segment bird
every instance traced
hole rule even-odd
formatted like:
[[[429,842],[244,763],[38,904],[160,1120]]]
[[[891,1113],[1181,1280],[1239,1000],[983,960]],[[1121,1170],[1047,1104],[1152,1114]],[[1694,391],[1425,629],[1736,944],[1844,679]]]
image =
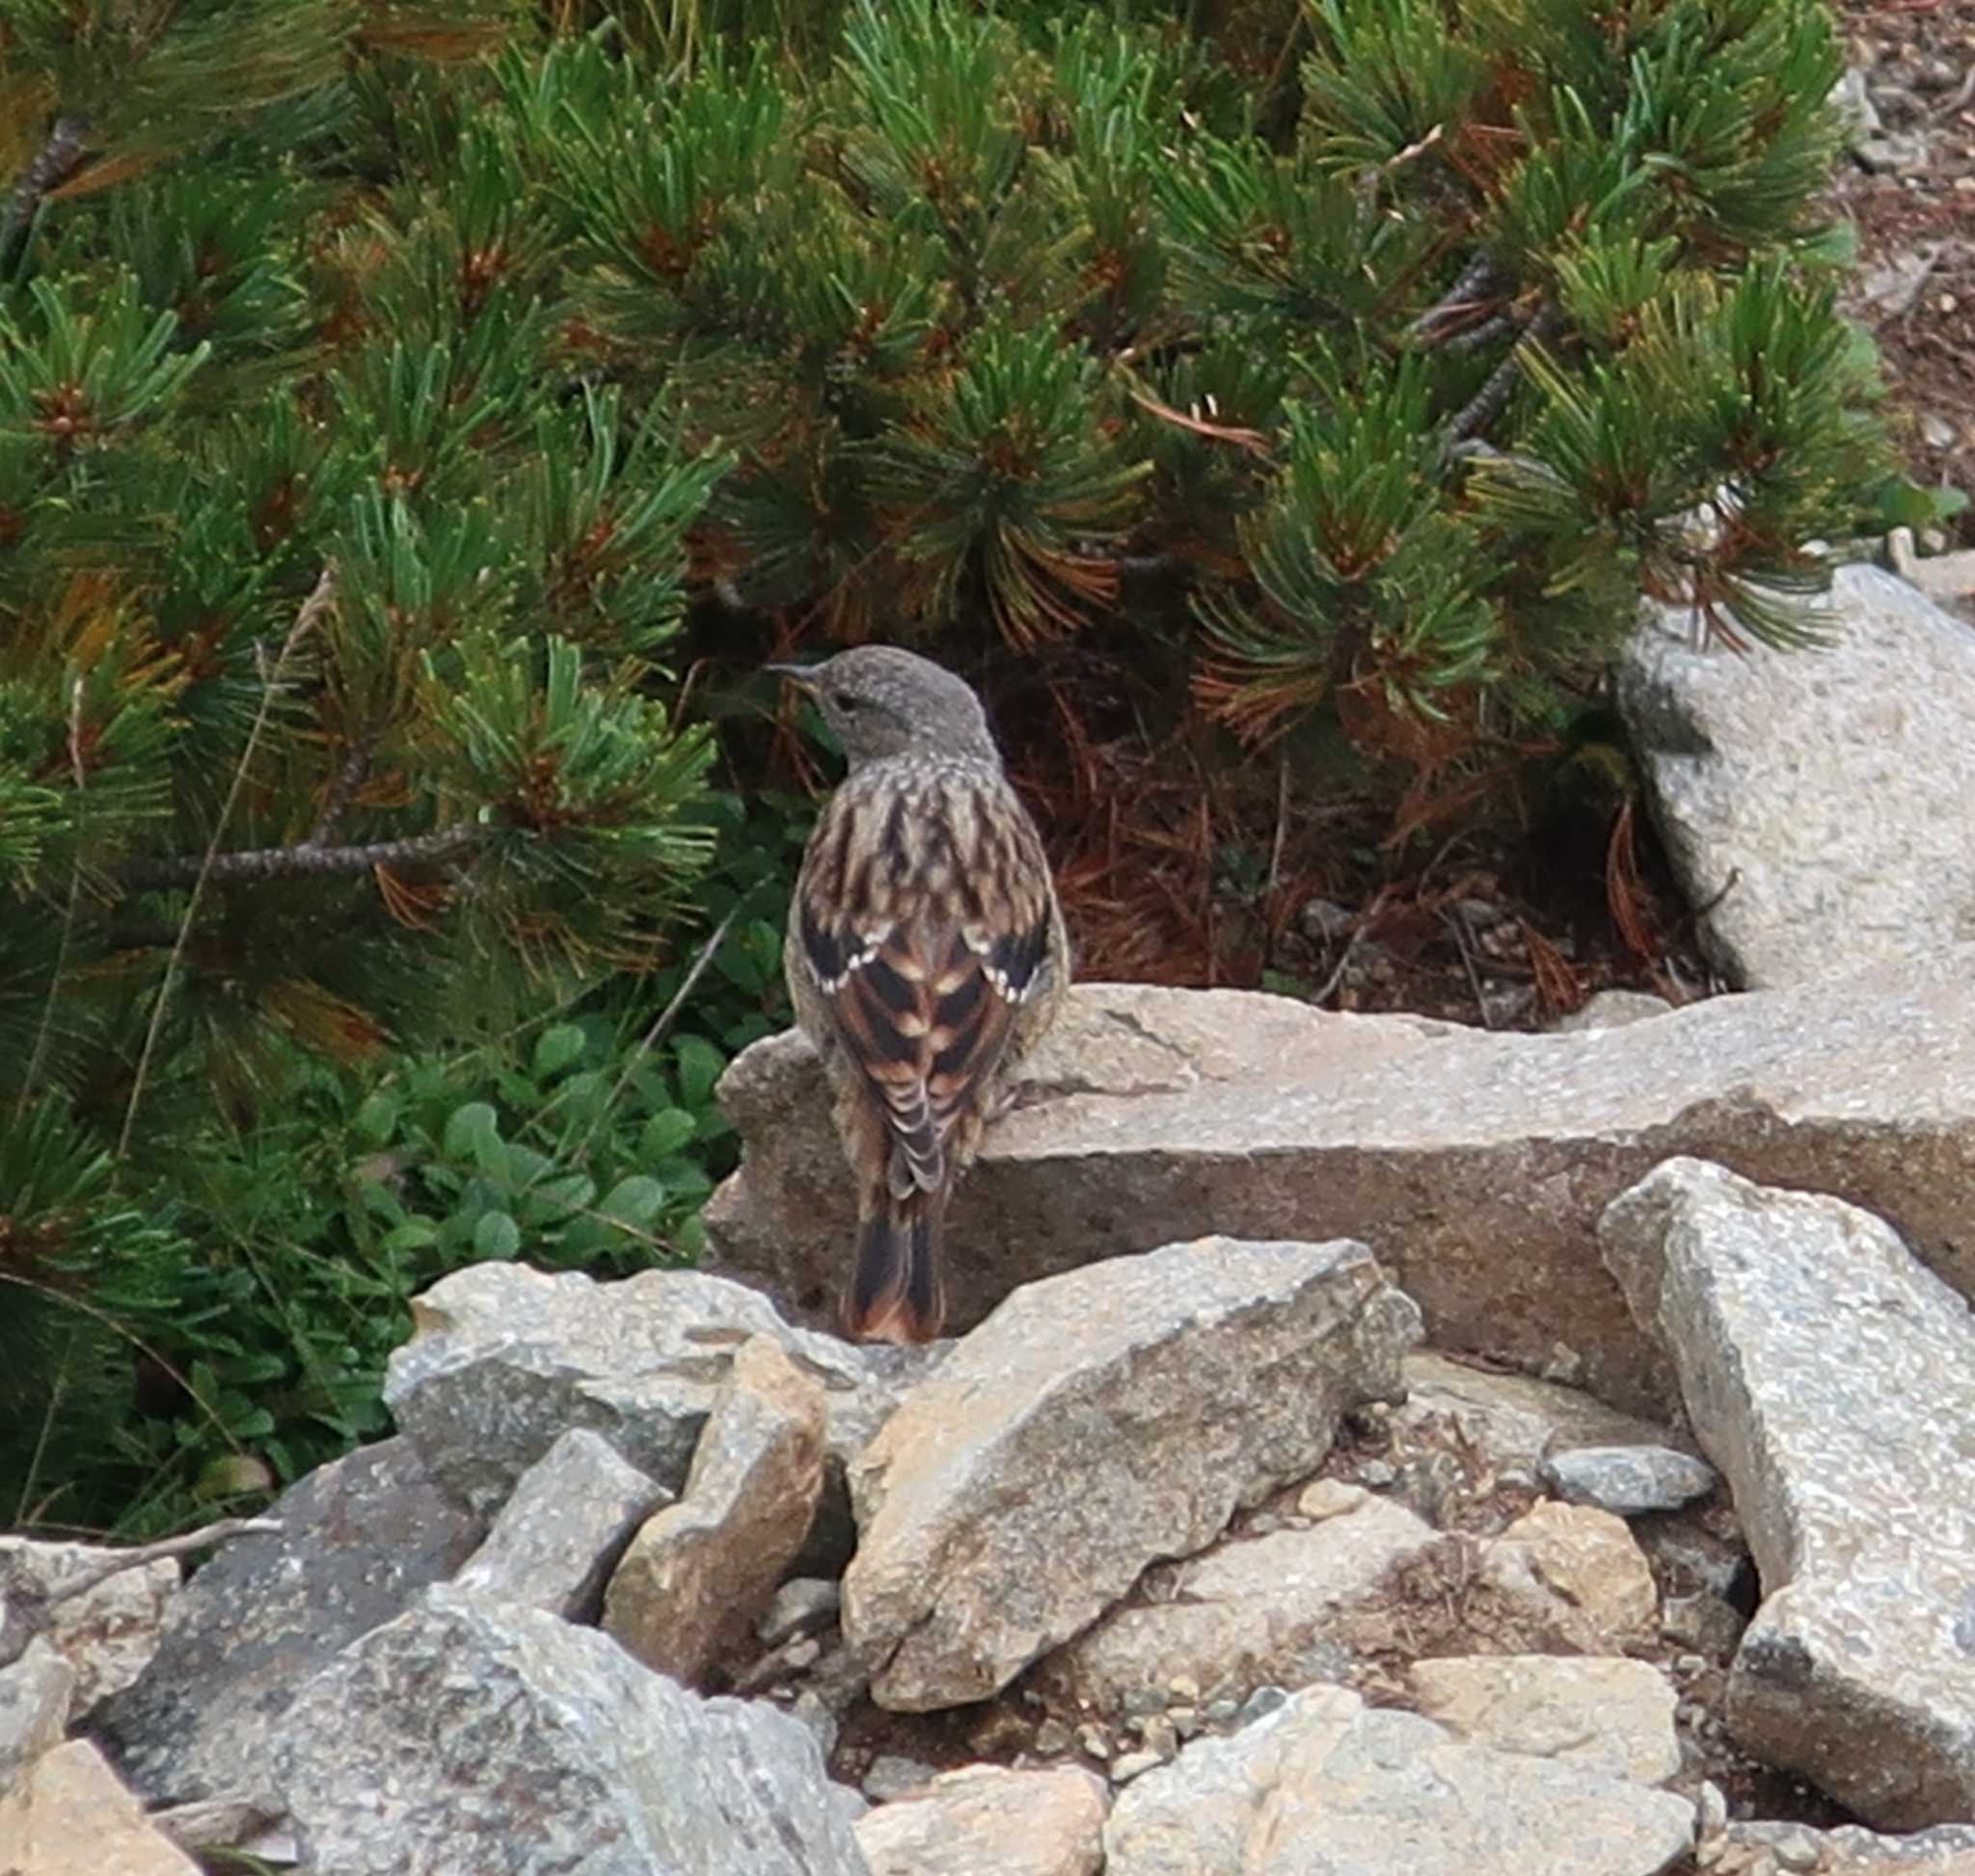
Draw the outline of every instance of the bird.
[[[1070,944],[1037,825],[1010,784],[984,707],[970,685],[936,663],[900,647],[873,643],[843,650],[818,664],[768,666],[810,696],[842,747],[849,768],[810,834],[793,893],[784,944],[784,970],[798,1025],[817,1047],[831,1090],[834,1125],[856,1189],[858,1222],[852,1276],[839,1311],[843,1329],[855,1341],[926,1342],[938,1337],[946,1316],[939,1242],[949,1203],[989,1123],[1012,1103],[1014,1072],[1054,1021],[1070,975]]]

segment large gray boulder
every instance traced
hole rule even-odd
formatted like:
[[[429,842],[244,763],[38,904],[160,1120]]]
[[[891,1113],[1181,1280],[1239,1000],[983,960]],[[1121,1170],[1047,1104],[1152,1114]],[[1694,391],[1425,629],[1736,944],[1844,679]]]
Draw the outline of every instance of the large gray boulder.
[[[1402,1358],[1419,1332],[1417,1313],[1360,1244],[1250,1243],[1217,1237],[1074,1271],[1020,1290],[913,1391],[851,1472],[860,1543],[844,1580],[843,1635],[876,1672],[873,1696],[882,1705],[916,1711],[986,1699],[1041,1654],[1086,1627],[1155,1560],[1198,1551],[1221,1532],[1233,1510],[1313,1470],[1329,1450],[1340,1415],[1365,1401],[1399,1396]]]
[[[348,1648],[298,1695],[268,1748],[275,1782],[294,1827],[305,1871],[316,1876],[869,1876],[841,1796],[825,1778],[817,1743],[802,1724],[761,1704],[701,1698],[639,1665],[609,1639],[532,1609],[440,1588]]]
[[[1975,935],[1975,630],[1900,579],[1872,566],[1840,567],[1829,594],[1806,609],[1832,637],[1828,648],[1795,652],[1698,644],[1687,611],[1653,607],[1619,663],[1618,700],[1646,771],[1654,812],[1712,955],[1734,983],[1750,988],[1823,983],[1865,967],[1921,961]]]
[[[1595,1221],[1609,1201],[1675,1152],[1714,1158],[1764,1183],[1832,1191],[1893,1218],[1951,1284],[1975,1290],[1975,945],[1829,985],[1710,1000],[1633,1026],[1582,1035],[1491,1034],[1413,1018],[1335,1016],[1264,994],[1084,984],[1029,1067],[1028,1103],[999,1123],[951,1213],[948,1266],[955,1326],[967,1328],[1023,1281],[1194,1236],[1365,1240],[1424,1313],[1431,1342],[1580,1383],[1612,1404],[1664,1416],[1678,1399],[1665,1354],[1637,1328],[1595,1251]],[[815,1056],[798,1036],[757,1043],[730,1068],[721,1095],[745,1139],[745,1161],[713,1200],[708,1224],[724,1267],[769,1287],[796,1308],[827,1307],[844,1276],[853,1222]]]

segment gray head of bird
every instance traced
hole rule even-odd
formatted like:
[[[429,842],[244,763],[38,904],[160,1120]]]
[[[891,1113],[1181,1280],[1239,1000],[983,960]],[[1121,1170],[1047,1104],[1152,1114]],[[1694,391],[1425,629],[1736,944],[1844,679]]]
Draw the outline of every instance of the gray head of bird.
[[[783,676],[814,699],[823,718],[841,743],[852,770],[874,760],[918,751],[1000,760],[983,707],[970,685],[931,660],[895,646],[868,645],[847,649],[815,666],[771,665],[764,668]]]

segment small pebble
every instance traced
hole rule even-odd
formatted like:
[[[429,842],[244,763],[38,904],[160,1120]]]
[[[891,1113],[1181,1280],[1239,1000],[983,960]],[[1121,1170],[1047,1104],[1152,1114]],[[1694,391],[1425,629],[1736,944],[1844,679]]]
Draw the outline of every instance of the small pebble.
[[[1367,1500],[1367,1494],[1363,1487],[1339,1479],[1321,1479],[1304,1487],[1297,1500],[1297,1509],[1303,1516],[1320,1521],[1355,1510]]]
[[[876,1757],[861,1781],[861,1790],[874,1803],[886,1803],[929,1783],[936,1775],[936,1768],[923,1761],[902,1755],[885,1754]]]
[[[835,1750],[840,1729],[838,1718],[814,1690],[805,1689],[797,1696],[790,1710],[794,1718],[801,1722],[817,1739],[825,1758],[828,1759]]]
[[[1240,1703],[1231,1699],[1218,1699],[1207,1703],[1203,1710],[1203,1717],[1209,1725],[1224,1726],[1232,1724],[1239,1717]]]
[[[1672,1665],[1676,1672],[1685,1675],[1694,1675],[1706,1672],[1709,1664],[1705,1656],[1692,1653],[1684,1653],[1676,1657]]]
[[[1246,1727],[1281,1708],[1287,1702],[1288,1695],[1285,1689],[1271,1684],[1265,1684],[1254,1690],[1240,1705],[1237,1715],[1239,1725]]]
[[[1045,1756],[1059,1756],[1069,1752],[1074,1743],[1074,1736],[1069,1726],[1059,1720],[1050,1717],[1039,1724],[1033,1736],[1032,1749],[1036,1754]]]
[[[1782,1835],[1772,1841],[1769,1847],[1777,1863],[1784,1868],[1797,1871],[1816,1870],[1822,1860],[1822,1852],[1817,1842],[1807,1831],[1799,1829]]]
[[[1277,1515],[1267,1512],[1258,1512],[1251,1517],[1248,1524],[1249,1535],[1258,1537],[1275,1534],[1283,1528],[1282,1521]]]
[[[1177,1705],[1169,1709],[1166,1717],[1180,1739],[1190,1739],[1200,1730],[1202,1720],[1199,1710],[1192,1705]]]
[[[1100,1760],[1108,1760],[1112,1754],[1112,1744],[1104,1729],[1094,1724],[1087,1724],[1079,1728],[1076,1736],[1078,1745],[1088,1756]]]
[[[1360,1482],[1366,1487],[1373,1490],[1387,1489],[1394,1483],[1398,1476],[1396,1468],[1390,1462],[1380,1459],[1370,1459],[1361,1463],[1357,1469]]]
[[[1694,1728],[1703,1716],[1705,1711],[1697,1702],[1690,1700],[1681,1700],[1676,1705],[1674,1716],[1676,1724]]]
[[[1128,1691],[1122,1699],[1122,1711],[1127,1719],[1142,1719],[1148,1716],[1164,1712],[1168,1704],[1168,1695],[1157,1688],[1138,1687]]]
[[[1712,1781],[1703,1781],[1697,1794],[1697,1811],[1696,1834],[1699,1838],[1718,1836],[1725,1831],[1728,1817],[1726,1798],[1718,1783]]]
[[[793,1643],[783,1649],[781,1659],[783,1667],[788,1671],[799,1672],[814,1665],[822,1653],[822,1644],[812,1636]]]
[[[1191,1705],[1198,1702],[1201,1690],[1198,1681],[1192,1676],[1185,1674],[1176,1674],[1167,1682],[1167,1690],[1173,1703],[1179,1705]]]
[[[1175,1725],[1164,1715],[1147,1720],[1142,1729],[1143,1742],[1146,1750],[1155,1753],[1163,1760],[1171,1759],[1178,1752],[1178,1738]]]
[[[1158,1754],[1150,1751],[1137,1751],[1119,1757],[1109,1768],[1109,1776],[1113,1783],[1122,1784],[1160,1765],[1164,1762]]]
[[[794,1636],[817,1628],[837,1617],[841,1601],[840,1586],[836,1581],[817,1578],[793,1578],[779,1586],[755,1626],[758,1639],[771,1647]]]

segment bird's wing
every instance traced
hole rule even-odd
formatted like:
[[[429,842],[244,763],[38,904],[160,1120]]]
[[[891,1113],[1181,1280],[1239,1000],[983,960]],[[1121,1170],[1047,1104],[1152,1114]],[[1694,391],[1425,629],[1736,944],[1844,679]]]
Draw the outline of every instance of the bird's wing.
[[[947,1140],[1002,1058],[1016,1007],[1037,988],[1049,946],[1053,903],[1046,863],[1032,824],[999,776],[934,774],[908,784],[840,789],[812,838],[798,887],[793,929],[802,965],[809,970],[844,1045],[876,1095],[894,1143],[888,1176],[895,1196],[938,1189],[946,1178]]]

